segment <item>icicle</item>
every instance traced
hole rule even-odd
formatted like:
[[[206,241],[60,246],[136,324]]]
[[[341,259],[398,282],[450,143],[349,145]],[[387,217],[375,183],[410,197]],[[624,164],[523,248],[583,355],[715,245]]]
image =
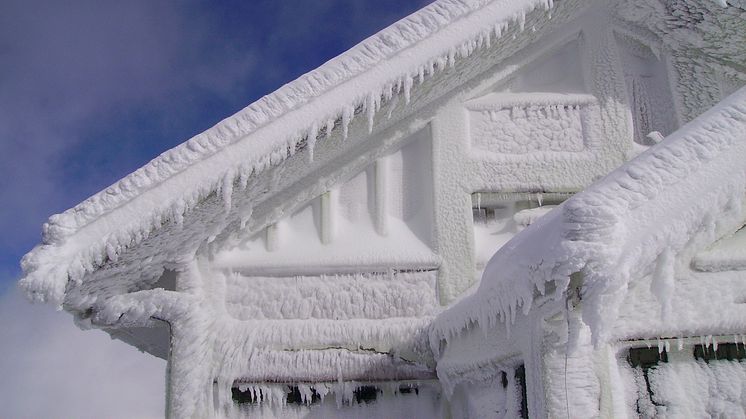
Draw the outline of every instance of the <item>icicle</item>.
[[[679,337],[678,340],[678,350],[681,351],[682,351],[684,346],[684,342],[682,337]]]
[[[174,222],[179,226],[183,225],[186,203],[182,200],[177,201],[177,202],[173,211]]]
[[[480,211],[481,211],[481,193],[477,193],[477,210]]]
[[[325,383],[320,383],[322,384],[317,384],[313,387],[319,397],[321,402],[323,403],[324,399],[329,392],[330,390],[329,386]]]
[[[116,262],[118,258],[118,256],[115,248],[111,243],[107,243],[106,246],[106,252],[107,256],[111,262]]]
[[[719,342],[718,341],[715,337],[712,342],[714,352],[715,351],[717,351]]]
[[[663,353],[665,348],[664,343],[659,337],[657,340],[658,352],[659,354]]]
[[[314,122],[311,127],[308,133],[307,138],[307,145],[309,153],[309,159],[312,163],[314,159],[314,150],[316,141],[318,134],[318,126],[317,122]]]
[[[385,101],[389,101],[392,99],[393,95],[393,84],[391,83],[387,83],[383,90],[383,96]]]
[[[467,43],[465,43],[461,45],[459,49],[459,53],[463,59],[469,56],[470,55],[469,48],[469,44]]]
[[[347,140],[349,129],[349,125],[351,121],[354,114],[354,107],[350,106],[346,106],[343,110],[342,117],[343,140]]]
[[[247,168],[243,168],[240,170],[239,181],[239,185],[241,189],[241,190],[245,190],[247,188],[251,170]]]
[[[375,98],[372,93],[367,96],[366,101],[366,107],[365,105],[367,115],[368,129],[368,134],[372,133],[373,129],[374,120],[375,114]]]
[[[496,40],[498,40],[502,35],[502,33],[503,29],[501,24],[495,24],[494,28],[494,32]]]
[[[233,183],[234,175],[232,171],[230,171],[224,175],[221,189],[224,207],[226,214],[230,212],[232,204]]]
[[[418,84],[420,84],[424,83],[425,75],[425,70],[424,66],[419,66],[418,69]]]
[[[329,138],[334,128],[334,120],[335,119],[331,118],[326,121],[326,138]]]
[[[540,191],[538,194],[537,192],[537,201],[539,206],[541,207],[543,204],[543,195]]]
[[[519,28],[520,32],[524,31],[525,27],[526,19],[525,11],[521,11],[518,18]]]
[[[411,76],[407,74],[404,80],[404,88],[405,104],[408,104],[411,98],[411,89],[413,84],[413,80]]]

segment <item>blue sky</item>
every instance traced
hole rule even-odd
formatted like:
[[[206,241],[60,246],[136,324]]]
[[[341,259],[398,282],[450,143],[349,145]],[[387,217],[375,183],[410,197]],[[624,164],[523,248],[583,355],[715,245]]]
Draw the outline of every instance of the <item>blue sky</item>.
[[[154,362],[145,368],[152,374],[152,365],[162,368],[162,363],[145,358],[122,359],[130,355],[146,357],[120,343],[110,341],[100,332],[77,332],[68,316],[21,302],[14,285],[20,274],[19,259],[40,240],[41,225],[50,214],[61,212],[112,183],[168,149],[202,131],[287,82],[325,62],[380,29],[427,4],[429,0],[320,0],[170,1],[50,1],[6,0],[0,1],[0,198],[0,319],[0,371],[15,371],[4,380],[26,381],[24,363],[45,362],[55,366],[59,354],[54,345],[65,346],[67,369],[83,361],[98,374],[106,374],[105,369],[90,365],[93,358],[108,366],[108,356],[134,364],[127,371],[137,371],[138,363]],[[0,408],[0,417],[34,417],[45,412],[32,411],[21,393],[15,401]],[[143,378],[133,373],[126,381],[135,386]],[[46,349],[34,358],[28,347]],[[54,416],[82,416],[78,411],[65,414],[59,411]],[[7,395],[6,386],[0,382],[0,393]],[[95,346],[95,357],[85,352]],[[63,387],[75,388],[66,380]]]

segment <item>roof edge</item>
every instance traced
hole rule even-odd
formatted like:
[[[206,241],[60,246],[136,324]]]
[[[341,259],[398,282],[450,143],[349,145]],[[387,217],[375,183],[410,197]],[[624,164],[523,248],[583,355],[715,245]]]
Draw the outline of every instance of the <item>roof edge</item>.
[[[236,181],[284,160],[301,140],[308,138],[311,149],[320,128],[340,121],[345,134],[356,107],[362,105],[371,120],[383,97],[402,93],[407,102],[415,79],[431,76],[497,39],[510,24],[524,25],[526,15],[541,6],[548,10],[553,6],[553,0],[438,0],[361,42],[346,52],[262,98],[206,131],[167,151],[126,177],[61,214],[53,215],[43,227],[43,241],[22,259],[25,275],[20,284],[32,299],[61,303],[68,280],[80,281],[86,273],[95,270],[98,260],[116,258],[117,253],[160,225],[168,217],[180,217],[204,197],[217,190],[229,190]],[[150,191],[158,189],[169,180],[179,190],[167,199],[157,199],[147,205],[141,201],[137,211],[130,211],[140,219],[139,225],[122,224],[122,217],[112,217],[93,229],[93,223]],[[240,145],[245,162],[234,166],[219,164],[199,181],[185,172],[199,162],[215,161],[218,155]],[[410,48],[436,35],[449,42],[431,43],[425,51],[414,52]],[[267,141],[254,141],[247,152],[247,139],[263,130],[274,131]],[[366,81],[355,95],[345,83],[366,74]],[[281,118],[295,119],[293,124],[272,124]],[[460,21],[458,31],[446,29]],[[311,102],[318,106],[302,111]],[[396,65],[389,65],[387,60],[397,59]]]

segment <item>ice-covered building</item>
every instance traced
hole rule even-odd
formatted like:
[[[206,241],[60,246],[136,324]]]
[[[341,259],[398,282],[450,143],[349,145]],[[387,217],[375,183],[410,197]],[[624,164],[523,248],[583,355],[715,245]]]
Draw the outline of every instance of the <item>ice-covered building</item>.
[[[560,0],[438,0],[158,158],[44,225],[44,241],[24,258],[22,286],[35,298],[63,306],[83,325],[93,325],[138,348],[168,360],[167,406],[170,417],[246,416],[279,417],[378,417],[611,416],[691,413],[699,397],[708,398],[704,413],[742,414],[746,374],[741,363],[710,358],[743,359],[742,334],[746,334],[746,260],[741,233],[746,176],[746,90],[723,99],[746,83],[746,3],[742,0]]]

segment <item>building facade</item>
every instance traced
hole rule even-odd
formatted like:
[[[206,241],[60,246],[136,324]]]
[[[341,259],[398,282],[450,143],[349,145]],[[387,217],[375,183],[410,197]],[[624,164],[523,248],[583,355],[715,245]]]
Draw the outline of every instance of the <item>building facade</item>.
[[[706,0],[559,1],[439,0],[368,39],[357,46],[170,151],[45,225],[44,242],[25,257],[22,284],[32,298],[53,302],[73,313],[80,324],[98,327],[144,351],[168,360],[168,414],[172,417],[247,416],[276,417],[386,417],[489,416],[482,407],[507,415],[558,416],[555,393],[555,376],[536,368],[546,361],[546,340],[519,343],[535,352],[534,363],[512,363],[509,372],[501,357],[515,355],[504,314],[476,320],[463,312],[454,302],[473,291],[495,251],[516,247],[541,216],[563,212],[555,207],[575,195],[711,108],[746,82],[746,32],[741,21],[746,5],[738,1],[723,5]],[[455,332],[471,322],[494,330],[475,340]],[[554,285],[561,296],[585,285],[569,280]],[[532,313],[518,328],[537,328]],[[578,367],[578,383],[595,375]],[[461,364],[448,368],[453,352]]]

